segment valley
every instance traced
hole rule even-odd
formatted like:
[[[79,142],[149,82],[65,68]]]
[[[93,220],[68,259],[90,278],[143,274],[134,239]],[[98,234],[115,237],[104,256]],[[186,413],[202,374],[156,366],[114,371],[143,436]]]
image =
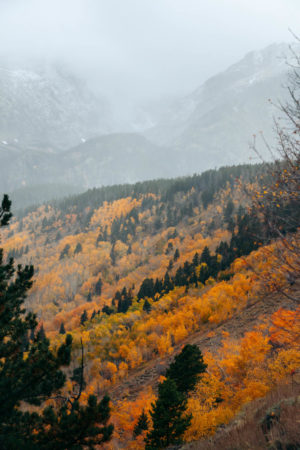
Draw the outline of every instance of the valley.
[[[287,11],[274,4],[264,12],[263,5],[236,6],[191,1],[188,8],[181,0],[169,2],[55,2],[29,2],[0,5],[0,33],[11,38],[10,46],[0,42],[0,448],[4,450],[194,450],[298,450],[300,446],[300,257],[300,39],[291,31],[294,42],[268,44],[267,33],[279,40],[278,22],[285,22]]]

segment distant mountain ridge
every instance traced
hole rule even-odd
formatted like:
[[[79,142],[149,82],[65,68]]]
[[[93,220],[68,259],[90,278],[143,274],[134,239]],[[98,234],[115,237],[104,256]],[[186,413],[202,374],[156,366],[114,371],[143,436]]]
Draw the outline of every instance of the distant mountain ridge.
[[[176,155],[174,160],[179,159],[181,167],[188,173],[196,167],[198,171],[224,164],[231,164],[249,162],[249,156],[254,156],[249,149],[249,145],[252,135],[262,130],[269,141],[273,143],[272,118],[275,111],[269,99],[276,103],[280,99],[285,98],[286,94],[284,87],[289,68],[284,57],[288,57],[290,52],[288,44],[274,44],[262,50],[249,53],[240,61],[230,67],[225,71],[209,79],[190,95],[176,100],[166,105],[163,114],[158,118],[156,125],[146,131],[145,135],[154,142],[172,147]]]
[[[65,170],[65,179],[70,182],[75,179],[82,179],[82,184],[89,187],[103,185],[108,185],[124,183],[132,183],[147,179],[165,177],[171,177],[173,173],[173,169],[169,161],[171,155],[170,150],[153,143],[141,135],[133,133],[116,133],[102,136],[88,141],[62,154],[62,162],[66,168],[71,160],[72,164]]]
[[[94,138],[67,151],[56,153],[47,153],[36,150],[25,151],[15,146],[0,147],[0,189],[4,192],[10,192],[20,187],[37,186],[54,183],[87,188],[98,186],[125,183],[132,183],[150,178],[171,177],[174,172],[170,159],[170,151],[151,142],[141,135],[130,133],[115,133]]]
[[[82,80],[78,78],[62,67],[44,65],[21,68],[8,65],[0,66],[0,141],[2,145],[16,145],[24,149],[36,149],[44,151],[57,151],[69,148],[81,141],[103,133],[112,132],[112,115],[107,100],[92,93]]]
[[[289,46],[285,44],[274,44],[261,51],[249,53],[240,61],[208,80],[188,96],[178,98],[166,103],[162,101],[152,107],[139,109],[140,119],[135,121],[128,118],[128,132],[118,132],[118,125],[113,118],[114,114],[106,100],[93,94],[81,81],[60,69],[51,68],[34,71],[11,69],[0,69],[0,191],[12,191],[23,186],[28,187],[55,183],[86,188],[123,183],[132,183],[148,179],[186,175],[225,165],[248,163],[250,158],[256,159],[249,147],[253,134],[262,131],[269,144],[274,144],[273,115],[279,115],[269,100],[275,102],[286,97],[285,85],[289,68],[284,58],[290,54]],[[138,129],[134,133],[129,131],[134,128]]]

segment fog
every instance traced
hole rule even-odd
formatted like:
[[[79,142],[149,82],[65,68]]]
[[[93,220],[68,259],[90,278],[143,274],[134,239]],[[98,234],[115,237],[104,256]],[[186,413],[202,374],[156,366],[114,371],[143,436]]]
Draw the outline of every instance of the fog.
[[[290,28],[296,33],[300,20],[299,0],[211,0],[206,2],[199,0],[17,0],[0,0],[0,54],[2,61],[8,58],[15,60],[43,60],[61,62],[72,68],[101,92],[120,102],[139,102],[164,95],[176,95],[190,92],[206,79],[240,59],[246,52],[266,46],[273,42],[292,41]]]

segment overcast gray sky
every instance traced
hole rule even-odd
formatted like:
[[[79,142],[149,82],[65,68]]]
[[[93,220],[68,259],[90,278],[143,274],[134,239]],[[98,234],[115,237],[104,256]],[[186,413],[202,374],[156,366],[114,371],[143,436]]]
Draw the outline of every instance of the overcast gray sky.
[[[65,62],[72,65],[91,81],[98,84],[103,92],[138,99],[147,95],[155,97],[163,93],[170,94],[190,92],[207,78],[241,58],[246,52],[264,47],[272,43],[292,40],[288,27],[298,34],[300,21],[300,0],[30,0],[0,0],[0,56],[44,57]]]

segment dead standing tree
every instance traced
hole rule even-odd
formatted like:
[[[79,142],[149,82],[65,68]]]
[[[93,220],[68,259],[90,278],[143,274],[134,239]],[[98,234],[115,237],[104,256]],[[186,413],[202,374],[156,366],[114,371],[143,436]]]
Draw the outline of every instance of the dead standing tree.
[[[273,162],[267,165],[267,177],[270,181],[252,193],[252,211],[261,218],[264,225],[266,242],[272,241],[271,246],[264,249],[266,258],[272,258],[270,270],[258,275],[267,286],[271,286],[271,290],[276,290],[299,304],[300,299],[295,288],[300,284],[300,47],[298,43],[295,47],[291,47],[291,57],[288,63],[290,69],[288,91],[288,101],[277,104],[281,117],[274,121],[277,140],[277,145],[275,149],[271,148],[265,140],[264,142],[272,156]],[[261,155],[254,142],[253,149],[262,160]],[[291,294],[291,286],[294,286],[293,290],[296,294]]]

